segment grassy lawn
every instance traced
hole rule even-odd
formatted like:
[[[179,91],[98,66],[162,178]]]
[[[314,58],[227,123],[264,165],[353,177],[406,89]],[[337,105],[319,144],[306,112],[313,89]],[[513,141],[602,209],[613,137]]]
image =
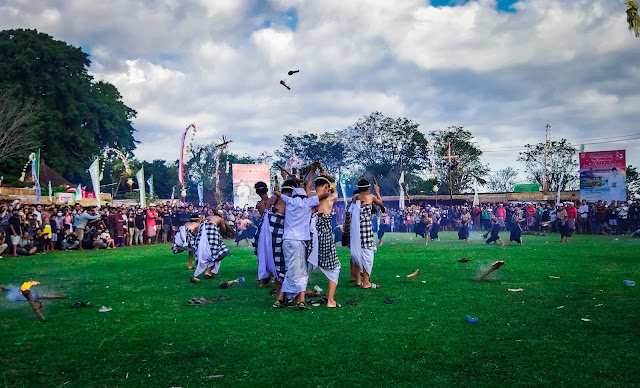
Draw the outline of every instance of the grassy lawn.
[[[372,278],[382,289],[374,290],[355,289],[349,282],[349,250],[338,249],[343,268],[336,298],[345,307],[332,310],[317,306],[309,311],[270,308],[274,298],[254,282],[258,268],[251,249],[231,247],[233,256],[224,259],[218,278],[191,285],[185,254],[173,256],[168,245],[100,251],[70,252],[0,260],[0,284],[18,285],[30,279],[42,282],[32,292],[68,294],[70,299],[42,301],[48,322],[42,324],[26,303],[11,303],[2,294],[1,305],[0,365],[2,384],[11,387],[59,386],[64,387],[128,387],[259,386],[502,386],[509,385],[612,386],[640,386],[640,287],[623,286],[623,279],[640,281],[640,248],[636,239],[608,236],[574,236],[568,244],[558,244],[558,235],[524,236],[525,247],[487,246],[475,231],[469,244],[458,242],[456,233],[441,233],[442,242],[425,242],[407,234],[388,234],[378,251]],[[507,262],[489,281],[478,283],[473,280],[482,267],[498,259]],[[231,299],[197,307],[185,306],[192,297],[216,298],[223,294]],[[248,281],[220,291],[219,282],[244,276]],[[324,274],[314,272],[308,285],[326,287]],[[81,300],[94,304],[88,308],[70,308],[71,303]],[[418,267],[423,273],[414,280],[404,278]],[[465,314],[478,318],[478,323],[468,324]],[[102,305],[114,308],[108,313],[97,312]],[[346,306],[346,299],[356,299],[357,306]],[[471,258],[471,263],[458,263],[461,257]],[[508,292],[507,288],[522,288],[523,292]],[[394,304],[383,303],[388,296]]]

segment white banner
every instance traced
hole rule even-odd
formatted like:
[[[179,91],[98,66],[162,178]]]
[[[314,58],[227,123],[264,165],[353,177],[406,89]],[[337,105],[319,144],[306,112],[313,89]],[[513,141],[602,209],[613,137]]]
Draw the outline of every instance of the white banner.
[[[99,160],[100,159],[96,158],[89,168],[89,171],[91,178],[94,193],[96,197],[97,202],[97,206],[99,207],[101,206],[100,199],[100,182],[99,173],[100,175],[99,166]]]
[[[399,198],[399,209],[405,209],[405,198],[403,185],[404,181],[404,172],[402,172],[398,182],[399,184],[400,193]]]
[[[144,169],[142,166],[141,169],[137,172],[136,177],[140,192],[140,205],[143,209],[144,208],[146,207],[145,186],[144,173]]]
[[[204,185],[203,179],[199,181],[197,187],[199,202],[199,206],[204,206],[204,202],[203,183]]]

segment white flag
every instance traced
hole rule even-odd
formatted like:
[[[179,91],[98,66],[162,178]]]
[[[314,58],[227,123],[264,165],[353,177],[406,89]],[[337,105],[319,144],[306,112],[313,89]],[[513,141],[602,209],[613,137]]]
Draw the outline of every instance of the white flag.
[[[144,169],[142,166],[141,169],[137,172],[136,177],[140,192],[140,205],[142,208],[146,208],[145,187],[144,173]]]
[[[405,197],[404,192],[403,183],[405,183],[404,178],[404,172],[402,172],[399,181],[398,180],[400,190],[399,201],[399,209],[405,209]]]
[[[562,182],[564,178],[564,173],[563,173],[559,182],[558,183],[558,188],[556,202],[556,206],[558,206],[561,202],[561,198],[560,200]]]
[[[90,174],[94,192],[96,197],[97,202],[97,206],[99,207],[101,206],[100,201],[100,182],[99,173],[100,175],[99,166],[99,160],[100,159],[96,158],[89,168],[89,172]]]
[[[203,186],[204,182],[204,176],[198,183],[197,187],[199,202],[199,206],[204,206]]]
[[[475,206],[479,205],[479,199],[477,189],[477,184],[478,183],[474,182],[474,193],[473,206]]]
[[[343,197],[345,207],[345,211],[347,208],[347,202],[348,204],[346,193],[346,174],[342,173],[339,180]]]
[[[48,181],[49,200],[51,202],[53,202],[52,195],[52,190],[51,181]]]
[[[149,186],[149,194],[152,199],[154,195],[153,182],[153,175],[152,175],[147,179],[147,183]]]
[[[78,184],[78,185],[75,192],[75,198],[74,198],[76,202],[81,199],[82,199],[82,189],[81,184]]]
[[[176,186],[172,187],[171,200],[171,201],[172,206],[175,202],[175,187]]]

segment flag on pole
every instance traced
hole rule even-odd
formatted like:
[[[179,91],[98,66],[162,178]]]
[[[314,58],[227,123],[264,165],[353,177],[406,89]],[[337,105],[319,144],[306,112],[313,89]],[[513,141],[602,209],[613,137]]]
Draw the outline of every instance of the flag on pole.
[[[475,206],[479,205],[479,199],[477,189],[477,182],[474,182],[474,193],[473,206]]]
[[[149,186],[149,194],[152,199],[154,194],[153,185],[153,175],[151,175],[146,181]]]
[[[343,197],[345,208],[346,209],[347,209],[347,205],[346,186],[346,174],[342,173],[339,180]]]
[[[51,181],[48,181],[48,187],[49,201],[52,202],[53,202],[52,195],[52,190]]]
[[[78,184],[78,185],[75,192],[75,196],[74,200],[77,202],[80,199],[82,199],[82,189],[81,184]]]
[[[99,207],[101,206],[100,199],[100,179],[99,158],[96,158],[89,168],[89,171],[92,183],[94,193],[96,197],[97,205]]]
[[[146,206],[145,188],[144,171],[144,167],[140,167],[142,168],[137,172],[136,177],[139,188],[140,194],[140,206],[143,208],[147,207]]]
[[[40,151],[39,149],[32,161],[32,176],[34,180],[35,185],[36,203],[36,204],[40,204],[41,194],[41,188],[39,180],[40,158]]]
[[[199,202],[199,206],[204,206],[204,195],[203,191],[204,181],[204,177],[203,175],[201,179],[198,183],[197,187]]]
[[[405,209],[405,199],[404,192],[403,183],[405,183],[404,178],[404,172],[402,172],[398,182],[399,184],[400,193],[399,198],[399,209]]]
[[[175,202],[175,186],[172,187],[171,200],[171,201],[172,206]]]

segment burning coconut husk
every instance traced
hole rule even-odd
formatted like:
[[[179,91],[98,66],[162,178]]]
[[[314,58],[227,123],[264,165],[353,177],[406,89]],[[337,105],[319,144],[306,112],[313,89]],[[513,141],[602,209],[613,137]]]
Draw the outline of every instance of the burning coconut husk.
[[[479,282],[481,281],[487,276],[494,271],[498,269],[504,265],[506,263],[503,261],[496,261],[484,274],[479,277],[477,281]]]
[[[24,282],[21,288],[21,293],[27,300],[39,318],[43,322],[47,321],[46,317],[42,314],[41,309],[42,306],[40,302],[35,300],[30,290],[33,285],[41,284],[39,282],[35,281]]]

